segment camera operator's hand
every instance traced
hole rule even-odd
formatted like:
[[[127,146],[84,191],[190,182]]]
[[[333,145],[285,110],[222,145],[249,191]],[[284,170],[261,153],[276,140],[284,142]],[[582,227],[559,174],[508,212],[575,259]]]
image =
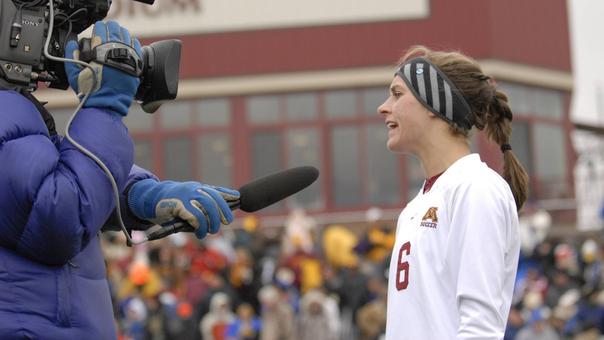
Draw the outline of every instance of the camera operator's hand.
[[[122,116],[126,116],[134,96],[140,83],[140,79],[115,68],[95,62],[91,62],[92,67],[96,70],[96,87],[92,89],[92,93],[84,105],[86,107],[105,108]],[[91,44],[91,48],[113,42],[125,44],[127,48],[133,48],[140,58],[142,55],[141,46],[138,40],[131,37],[129,31],[114,21],[103,22],[99,20],[94,26]],[[71,87],[81,99],[83,94],[91,90],[93,83],[93,72],[88,68],[84,68],[75,63],[65,62],[65,68]],[[68,42],[65,53],[66,58],[79,60],[80,54],[78,43],[74,40]]]
[[[158,182],[153,179],[146,179],[137,182],[131,187],[128,196],[128,205],[133,214],[140,219],[163,225],[171,224],[181,219],[194,228],[197,238],[201,239],[208,233],[216,233],[219,229],[221,224],[230,224],[234,218],[227,202],[233,202],[238,200],[240,195],[238,191],[220,187],[209,186],[198,182],[180,182],[166,181]]]

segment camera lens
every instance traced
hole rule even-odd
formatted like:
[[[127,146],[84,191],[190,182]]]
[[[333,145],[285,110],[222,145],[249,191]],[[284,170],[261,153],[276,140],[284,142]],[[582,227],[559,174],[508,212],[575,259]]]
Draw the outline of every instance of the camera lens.
[[[151,44],[142,48],[143,70],[141,77],[141,81],[135,99],[140,102],[144,112],[151,113],[155,112],[164,101],[175,99],[177,95],[181,49],[181,40],[163,40]]]

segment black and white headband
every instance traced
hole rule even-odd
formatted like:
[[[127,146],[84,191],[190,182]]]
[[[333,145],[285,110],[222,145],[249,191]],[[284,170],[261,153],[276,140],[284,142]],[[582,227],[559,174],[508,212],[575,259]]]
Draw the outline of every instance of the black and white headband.
[[[456,125],[465,130],[471,129],[473,122],[472,112],[469,105],[458,88],[448,78],[444,73],[428,60],[422,57],[418,57],[404,63],[395,73],[403,79],[418,101],[435,114],[449,123]]]

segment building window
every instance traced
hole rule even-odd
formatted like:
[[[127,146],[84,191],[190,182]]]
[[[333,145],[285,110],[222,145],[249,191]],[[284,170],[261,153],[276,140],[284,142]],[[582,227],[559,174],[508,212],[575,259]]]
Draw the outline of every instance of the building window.
[[[519,113],[530,114],[534,113],[535,106],[528,86],[524,85],[501,82],[498,85],[498,89],[507,95],[509,103],[511,108],[514,113]]]
[[[499,83],[499,89],[506,94],[513,112],[538,116],[556,119],[563,119],[565,110],[564,107],[563,93],[560,91],[517,84],[507,83]]]
[[[197,156],[199,172],[197,178],[201,182],[224,187],[233,187],[231,172],[232,166],[232,151],[230,138],[228,133],[224,132],[217,132],[213,133],[204,133],[198,140],[198,148],[199,158]]]
[[[399,171],[399,159],[397,155],[388,150],[386,146],[387,136],[385,125],[381,123],[375,124],[366,125],[366,153],[368,203],[375,204],[388,204],[400,202],[401,191],[401,176]]]
[[[263,131],[254,133],[251,139],[252,178],[256,179],[283,170],[282,151],[282,145],[279,133],[275,131]],[[266,211],[272,211],[281,210],[283,207],[283,202],[279,202],[266,209]]]
[[[192,147],[191,139],[180,137],[175,138],[170,138],[165,140],[164,147],[164,160],[163,164],[164,168],[164,177],[169,180],[188,181],[195,177],[193,176]]]
[[[512,121],[512,134],[510,143],[516,156],[527,172],[530,178],[533,176],[532,165],[532,154],[530,146],[530,136],[529,132],[530,126],[527,121],[517,120]]]
[[[378,88],[372,88],[366,89],[362,91],[363,107],[363,112],[370,116],[374,116],[378,114],[377,111],[378,107],[387,99],[388,95],[387,89],[384,87],[380,87]]]
[[[316,119],[318,114],[317,96],[313,93],[296,93],[292,94],[286,95],[286,116],[288,121],[307,121]]]
[[[553,125],[539,124],[534,127],[534,141],[536,168],[536,176],[539,181],[538,193],[540,198],[553,198],[568,197],[569,193],[569,184],[567,178],[567,169],[566,144],[565,135],[561,127]]]
[[[206,99],[199,101],[197,107],[195,123],[202,128],[217,127],[223,127],[228,125],[231,121],[231,110],[230,101],[226,98],[214,98],[212,99]]]
[[[124,119],[125,124],[128,128],[130,132],[144,132],[151,131],[153,127],[153,120],[154,116],[147,113],[143,111],[139,104],[133,103],[130,108],[128,115]]]
[[[288,167],[305,166],[313,166],[318,169],[321,169],[321,153],[320,155],[321,145],[319,135],[319,131],[315,128],[294,128],[287,131],[287,147]],[[307,209],[318,209],[324,207],[324,196],[321,191],[323,181],[321,175],[311,186],[310,186],[294,196],[290,199],[290,206],[293,207],[301,206]]]
[[[247,119],[250,124],[263,124],[278,123],[280,116],[280,111],[278,97],[271,95],[269,96],[254,96],[246,98],[246,103]]]
[[[160,108],[158,114],[160,122],[162,128],[167,129],[175,129],[190,128],[192,121],[192,101],[171,101],[163,104]]]
[[[358,128],[354,126],[338,126],[331,129],[331,147],[332,171],[331,175],[332,183],[333,202],[336,207],[347,207],[359,205],[363,202],[362,198],[360,167],[358,147],[359,133]]]
[[[152,145],[150,141],[146,140],[139,140],[134,140],[135,150],[135,164],[145,169],[152,169],[153,163],[153,158]]]
[[[337,91],[332,91],[325,93],[325,111],[328,118],[340,118],[353,117],[356,115],[357,107],[356,96],[354,91],[350,90],[341,90]]]
[[[534,113],[539,116],[552,118],[557,119],[563,118],[564,107],[562,93],[558,91],[539,88],[535,88],[533,92],[535,106]]]

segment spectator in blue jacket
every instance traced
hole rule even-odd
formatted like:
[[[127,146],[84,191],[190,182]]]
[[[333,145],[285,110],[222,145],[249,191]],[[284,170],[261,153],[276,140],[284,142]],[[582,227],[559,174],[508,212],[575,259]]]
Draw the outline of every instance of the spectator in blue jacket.
[[[0,339],[112,339],[117,338],[103,256],[100,247],[99,234],[116,207],[112,186],[102,168],[66,138],[61,138],[54,131],[51,117],[31,94],[2,89],[0,98]],[[71,88],[77,93],[92,91],[68,129],[72,138],[99,158],[114,177],[121,196],[123,214],[128,228],[145,228],[152,224],[161,224],[178,219],[185,221],[193,227],[198,238],[217,232],[220,225],[229,223],[234,219],[226,201],[238,199],[238,191],[208,186],[197,182],[161,182],[149,172],[133,165],[133,143],[122,120],[126,114],[139,85],[139,79],[109,66],[93,63],[95,72],[72,63],[64,63]],[[119,43],[141,56],[140,43],[114,21],[95,23],[92,41],[93,47],[109,43]],[[66,58],[79,58],[78,44],[73,40],[66,45]]]

